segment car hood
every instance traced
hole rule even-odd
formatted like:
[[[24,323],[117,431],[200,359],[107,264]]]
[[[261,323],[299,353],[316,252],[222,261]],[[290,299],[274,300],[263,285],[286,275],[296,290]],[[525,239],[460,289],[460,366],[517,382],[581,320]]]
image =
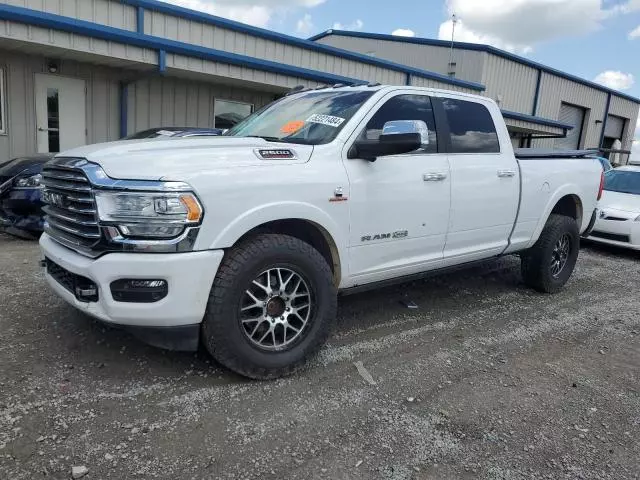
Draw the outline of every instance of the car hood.
[[[100,165],[110,177],[118,179],[149,180],[172,180],[179,181],[197,174],[213,170],[220,170],[238,167],[297,164],[307,162],[313,151],[313,146],[275,142],[269,142],[259,138],[221,137],[209,137],[162,140],[157,139],[121,141],[81,147],[61,153],[57,157],[73,157],[82,158]],[[294,152],[296,158],[268,160],[259,157],[258,150],[286,149]]]
[[[604,190],[599,206],[600,210],[608,211],[613,210],[638,214],[640,214],[640,195],[631,194],[609,191]]]
[[[4,164],[0,167],[0,183],[2,183],[1,179],[7,179],[12,178],[21,173],[27,170],[32,170],[34,174],[39,172],[44,164],[54,156],[51,154],[38,154],[33,156],[17,158],[10,161]]]

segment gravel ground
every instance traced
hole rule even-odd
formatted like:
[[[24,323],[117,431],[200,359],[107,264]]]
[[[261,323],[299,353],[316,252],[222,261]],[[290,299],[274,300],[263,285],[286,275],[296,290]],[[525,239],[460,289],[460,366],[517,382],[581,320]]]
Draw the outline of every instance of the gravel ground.
[[[96,323],[62,302],[47,289],[41,272],[37,244],[0,235],[0,479],[71,478],[72,470],[88,479],[202,478],[221,479],[427,479],[640,478],[640,256],[591,246],[582,250],[576,273],[564,291],[554,297],[535,293],[522,286],[515,257],[476,269],[341,299],[337,328],[329,344],[309,369],[291,378],[265,383],[244,380],[213,364],[206,355],[165,352],[144,345],[124,333]],[[413,300],[420,308],[407,310],[402,301]]]

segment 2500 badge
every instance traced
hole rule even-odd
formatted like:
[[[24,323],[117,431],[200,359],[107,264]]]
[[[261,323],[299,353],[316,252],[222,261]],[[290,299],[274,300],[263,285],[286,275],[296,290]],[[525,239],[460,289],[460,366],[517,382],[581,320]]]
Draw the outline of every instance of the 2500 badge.
[[[387,233],[371,235],[361,236],[361,242],[365,242],[381,240],[390,239],[397,239],[406,238],[408,235],[408,231],[404,230],[402,231],[398,231],[391,233]]]

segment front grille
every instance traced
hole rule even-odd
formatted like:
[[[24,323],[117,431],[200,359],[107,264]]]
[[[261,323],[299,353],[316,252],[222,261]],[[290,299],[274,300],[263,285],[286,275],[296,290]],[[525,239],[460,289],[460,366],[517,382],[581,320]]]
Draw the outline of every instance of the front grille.
[[[87,278],[68,271],[48,258],[45,258],[47,273],[57,281],[61,285],[75,296],[78,300],[86,302],[96,302],[99,300],[97,287],[94,282]]]
[[[74,274],[73,274],[55,263],[48,258],[46,258],[46,263],[47,273],[53,277],[56,281],[66,289],[75,295],[75,285]]]
[[[45,231],[55,239],[68,246],[83,249],[90,249],[99,242],[101,235],[97,219],[96,205],[91,185],[88,179],[82,171],[74,168],[54,164],[45,166],[43,170],[43,183],[45,187],[44,200],[47,204],[43,209],[45,213]]]
[[[628,235],[615,234],[611,233],[597,231],[593,231],[591,234],[592,237],[600,238],[608,240],[621,242],[628,243],[630,242],[630,236]]]

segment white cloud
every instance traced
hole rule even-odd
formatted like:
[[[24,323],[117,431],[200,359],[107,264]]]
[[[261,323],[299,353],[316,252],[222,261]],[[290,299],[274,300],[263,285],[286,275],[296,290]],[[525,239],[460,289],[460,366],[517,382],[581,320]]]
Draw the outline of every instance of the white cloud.
[[[532,47],[525,45],[518,45],[513,43],[509,43],[494,35],[478,33],[467,27],[463,21],[458,20],[455,29],[455,41],[473,43],[493,45],[498,48],[512,52],[522,53],[526,54],[532,51]],[[452,37],[452,21],[450,20],[441,24],[439,28],[438,38],[442,40],[446,40],[450,41]]]
[[[357,19],[349,24],[343,24],[339,22],[335,22],[332,27],[333,29],[338,30],[342,30],[357,31],[362,29],[364,24],[362,20],[358,19]]]
[[[274,13],[281,12],[285,12],[297,8],[310,8],[315,7],[325,2],[325,0],[161,0],[166,2],[201,12],[207,13],[242,22],[251,25],[261,27],[266,27],[271,19]]]
[[[309,35],[313,31],[314,27],[312,20],[311,14],[305,14],[302,18],[297,21],[296,31],[300,34],[305,35]]]
[[[508,50],[525,53],[530,52],[535,45],[555,38],[587,34],[601,27],[603,21],[613,16],[640,10],[640,0],[632,0],[610,7],[605,7],[602,0],[482,0],[446,0],[447,9],[450,15],[455,14],[460,21],[456,27],[456,40],[490,44]],[[440,25],[439,39],[451,40],[451,20]]]
[[[595,82],[616,90],[624,90],[628,89],[632,87],[634,83],[634,75],[625,73],[618,71],[607,70],[603,72],[596,76],[594,80]]]
[[[628,34],[628,38],[631,40],[638,38],[640,38],[640,25],[637,27]]]
[[[400,28],[395,30],[391,34],[397,36],[410,37],[415,37],[415,33],[413,30]]]

